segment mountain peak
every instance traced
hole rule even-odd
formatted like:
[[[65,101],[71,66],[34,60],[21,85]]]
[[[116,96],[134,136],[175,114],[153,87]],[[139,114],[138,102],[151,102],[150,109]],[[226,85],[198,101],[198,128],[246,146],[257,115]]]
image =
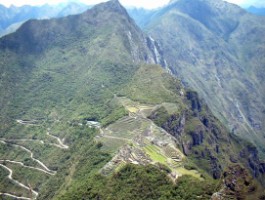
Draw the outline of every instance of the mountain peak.
[[[110,0],[102,4],[110,5],[110,4],[114,6],[121,7],[123,7],[119,1],[120,0]],[[100,5],[100,4],[99,3],[99,5]]]
[[[127,15],[127,13],[126,9],[122,6],[118,0],[111,0],[97,5],[93,8],[96,8],[104,10],[111,10],[118,13],[125,14]]]
[[[99,16],[103,13],[104,13],[103,15],[107,13],[112,13],[111,16],[107,16],[107,19],[105,20],[111,19],[113,18],[112,14],[116,15],[114,16],[120,15],[118,16],[122,16],[126,18],[131,22],[133,22],[132,21],[126,10],[120,3],[118,0],[109,0],[111,1],[104,2],[96,5],[91,9],[87,10],[85,13],[81,14],[85,16],[87,15],[91,16],[91,14],[95,16]]]
[[[246,11],[236,5],[220,0],[172,0],[170,3],[169,9],[176,9],[181,12],[187,15],[193,19],[199,22],[206,27],[215,34],[222,36],[226,36],[233,32],[238,25],[241,17],[245,15]]]
[[[117,3],[115,4],[120,4],[119,0],[110,0],[110,2]]]
[[[19,51],[24,52],[29,50],[35,53],[41,51],[51,44],[52,45],[56,40],[58,44],[64,43],[64,39],[59,39],[57,38],[71,37],[75,37],[75,34],[86,35],[87,30],[91,29],[92,26],[103,26],[108,23],[110,24],[114,21],[125,19],[129,24],[132,21],[126,11],[124,7],[120,4],[118,0],[113,0],[103,3],[97,5],[83,13],[62,18],[49,20],[30,20],[25,23],[19,28],[17,32],[13,34],[6,37],[5,40],[0,41],[1,45],[4,47],[11,42],[17,44],[13,47]],[[27,38],[31,38],[24,41],[18,39],[18,37]],[[6,43],[2,41],[10,41]],[[19,44],[16,43],[19,41]],[[19,45],[19,49],[17,45]]]
[[[165,65],[161,56],[162,54],[154,41],[145,36],[128,14],[124,7],[120,4],[118,0],[112,0],[105,3],[99,4],[81,14],[56,19],[46,20],[30,20],[25,23],[14,34],[6,35],[0,42],[0,46],[4,49],[8,49],[23,54],[27,53],[39,55],[45,51],[53,47],[62,48],[72,43],[73,41],[86,40],[86,38],[92,38],[92,35],[104,35],[101,42],[103,46],[108,44],[112,47],[117,45],[117,40],[120,45],[117,49],[117,56],[122,48],[123,48],[122,52],[127,52],[133,63],[138,63],[142,61],[149,63],[160,63],[161,65]]]

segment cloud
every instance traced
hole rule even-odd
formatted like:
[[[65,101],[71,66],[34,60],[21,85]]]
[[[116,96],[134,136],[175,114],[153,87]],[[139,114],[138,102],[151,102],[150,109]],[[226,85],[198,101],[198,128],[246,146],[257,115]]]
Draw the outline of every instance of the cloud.
[[[62,2],[77,1],[83,2],[90,5],[96,4],[101,2],[108,1],[106,0],[22,0],[0,0],[0,4],[2,4],[6,6],[10,6],[12,4],[17,6],[21,6],[26,4],[29,5],[42,5],[46,3],[53,4],[57,4]],[[125,6],[131,6],[149,8],[155,8],[160,7],[168,3],[170,1],[168,0],[120,0],[121,3]],[[241,6],[247,7],[248,6],[253,5],[257,7],[265,7],[265,1],[263,0],[226,0],[226,1],[237,4]]]
[[[25,1],[17,0],[0,0],[0,4],[2,4],[6,6],[14,5],[18,6],[27,5],[42,5],[47,3],[50,4],[57,4],[63,2],[67,2],[76,1],[74,0],[23,0]],[[168,3],[170,1],[168,0],[143,0],[139,1],[133,0],[120,0],[121,4],[122,4],[125,6],[146,7],[144,8],[156,8],[164,5]],[[77,1],[85,3],[89,5],[93,5],[102,2],[107,1],[109,0],[79,0]]]
[[[265,7],[265,1],[263,0],[225,0],[228,2],[240,5],[241,6],[246,7],[253,6],[251,5],[258,7]]]
[[[120,0],[121,3],[126,6],[132,6],[139,7],[150,8],[148,9],[160,7],[169,3],[169,0],[143,0],[139,1],[133,0]]]

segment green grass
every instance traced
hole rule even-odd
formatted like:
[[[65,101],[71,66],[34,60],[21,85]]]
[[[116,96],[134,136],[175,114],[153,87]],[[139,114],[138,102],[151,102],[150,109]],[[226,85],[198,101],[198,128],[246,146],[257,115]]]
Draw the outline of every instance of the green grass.
[[[14,194],[18,196],[26,196],[30,197],[29,191],[20,187],[21,186],[14,185],[14,184],[11,180],[7,178],[8,174],[8,171],[5,169],[1,167],[0,168],[0,189],[2,193],[10,193]]]
[[[30,156],[27,152],[23,151],[22,152],[20,148],[17,148],[11,145],[5,144],[0,143],[0,155],[2,160],[15,160],[17,161],[24,162],[33,166],[37,166],[37,163],[31,160]]]
[[[144,149],[146,152],[154,162],[157,162],[165,165],[170,168],[173,172],[176,171],[176,172],[181,174],[182,175],[187,175],[191,176],[200,180],[204,180],[201,178],[201,174],[196,170],[188,170],[183,167],[179,167],[175,168],[169,165],[169,162],[168,164],[167,159],[171,159],[161,154],[161,149],[154,145],[147,145]]]
[[[142,65],[136,72],[132,79],[131,83],[123,90],[123,94],[127,96],[133,100],[148,104],[159,104],[165,102],[177,103],[181,106],[181,101],[178,95],[176,95],[176,90],[181,90],[181,85],[178,80],[173,78],[168,74],[164,70],[158,66],[154,65]]]
[[[121,147],[126,144],[126,141],[117,139],[115,139],[100,137],[102,138],[96,139],[103,144],[102,150],[103,150],[112,154],[115,153],[117,153],[117,150]]]
[[[49,179],[51,175],[48,175],[39,171],[26,168],[19,165],[8,163],[5,165],[9,168],[13,170],[13,177],[16,181],[17,180],[27,186],[30,184],[30,186],[34,189],[32,190],[36,190],[37,192],[41,185]]]
[[[146,145],[148,146],[144,147],[144,149],[146,152],[154,162],[158,162],[166,165],[167,166],[168,166],[167,161],[167,157],[163,155],[160,153],[161,149],[160,149],[154,145]]]
[[[167,111],[169,115],[175,114],[179,112],[179,110],[180,112],[182,108],[181,108],[179,104],[169,103],[163,103],[162,105]]]
[[[144,122],[138,119],[135,119],[127,118],[126,121],[119,122],[119,121],[110,125],[108,128],[111,132],[110,135],[112,136],[119,137],[127,139],[131,139],[137,135],[137,134],[141,132],[139,131],[145,124]]]
[[[203,127],[203,125],[199,119],[198,118],[194,118],[192,119],[187,121],[186,125],[185,126],[185,131],[188,133],[196,131],[197,128],[198,130],[198,127]]]

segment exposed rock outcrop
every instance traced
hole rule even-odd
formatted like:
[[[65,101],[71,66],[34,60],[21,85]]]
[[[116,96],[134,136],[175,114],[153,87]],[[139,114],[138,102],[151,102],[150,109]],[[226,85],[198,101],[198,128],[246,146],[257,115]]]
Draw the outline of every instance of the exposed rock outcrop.
[[[238,164],[234,165],[232,165],[227,168],[223,174],[223,181],[222,186],[219,192],[215,193],[212,197],[211,200],[215,200],[236,199],[260,199],[258,200],[264,199],[265,192],[264,192],[259,183],[254,180],[247,170]]]
[[[262,183],[262,177],[264,177],[264,168],[265,164],[262,163],[259,158],[257,149],[250,144],[238,138],[234,135],[231,135],[223,125],[213,116],[208,108],[199,98],[197,93],[189,90],[186,94],[186,100],[189,106],[190,107],[181,113],[183,114],[171,114],[167,113],[166,109],[160,108],[152,113],[149,117],[151,119],[169,133],[176,138],[178,146],[182,149],[183,153],[193,159],[195,163],[196,163],[203,168],[216,179],[220,178],[225,168],[233,163],[241,163],[252,172],[253,177],[258,178]]]

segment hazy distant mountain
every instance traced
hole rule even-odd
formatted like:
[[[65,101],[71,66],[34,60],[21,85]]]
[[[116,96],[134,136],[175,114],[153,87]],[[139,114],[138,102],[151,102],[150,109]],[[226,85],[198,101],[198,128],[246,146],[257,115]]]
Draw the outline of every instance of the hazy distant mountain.
[[[52,6],[47,4],[42,6],[27,6],[27,5],[20,7],[12,6],[8,8],[4,6],[0,5],[0,36],[7,34],[14,31],[24,22],[30,19],[47,19],[55,17],[60,17],[69,15],[76,14],[83,12],[89,8],[87,5],[78,3],[66,3],[68,4],[64,4],[54,5]]]
[[[69,2],[71,3],[64,4],[63,8],[60,11],[57,15],[57,17],[61,17],[70,15],[79,14],[87,10],[87,9],[92,7],[93,6],[89,6],[85,4],[80,3],[80,2],[77,3],[73,2]]]
[[[69,15],[78,14],[83,12],[92,6],[80,3],[70,2],[71,3],[66,3],[50,6],[52,5],[34,6],[24,6],[20,7],[12,6],[8,8],[0,4],[0,15],[1,13],[0,22],[0,36],[2,36],[15,31],[18,27],[26,21],[30,19],[47,19],[57,17],[61,17]],[[151,15],[155,11],[142,8],[127,8],[129,15],[133,17],[137,24],[141,27],[145,25],[145,20],[149,20]]]
[[[228,199],[245,197],[249,199],[261,199],[265,192],[260,184],[264,182],[265,165],[259,158],[257,149],[250,143],[230,133],[226,128],[212,113],[195,91],[185,90],[179,80],[161,67],[167,65],[164,59],[168,50],[163,51],[154,39],[146,35],[136,24],[117,0],[97,5],[81,14],[53,19],[26,21],[16,32],[0,38],[0,188],[1,198],[11,197],[66,200],[77,199],[167,199],[171,200],[196,199],[208,199],[222,195]],[[219,28],[225,31],[224,27]]]
[[[265,153],[264,144],[265,140],[264,136],[265,126],[265,76],[264,72],[265,58],[265,18],[252,15],[235,5],[219,0],[214,1],[208,0],[180,0],[173,1],[167,6],[153,13],[149,21],[144,28],[148,34],[158,42],[168,64],[174,74],[181,78],[184,83],[198,91],[210,106],[216,115],[235,133],[252,141]]]
[[[141,28],[145,26],[148,22],[150,19],[152,15],[155,11],[156,10],[150,10],[142,8],[126,8],[129,15],[134,19],[138,26],[142,27]]]
[[[247,7],[247,11],[253,14],[258,15],[265,16],[265,8],[259,8],[252,6],[248,8]]]

